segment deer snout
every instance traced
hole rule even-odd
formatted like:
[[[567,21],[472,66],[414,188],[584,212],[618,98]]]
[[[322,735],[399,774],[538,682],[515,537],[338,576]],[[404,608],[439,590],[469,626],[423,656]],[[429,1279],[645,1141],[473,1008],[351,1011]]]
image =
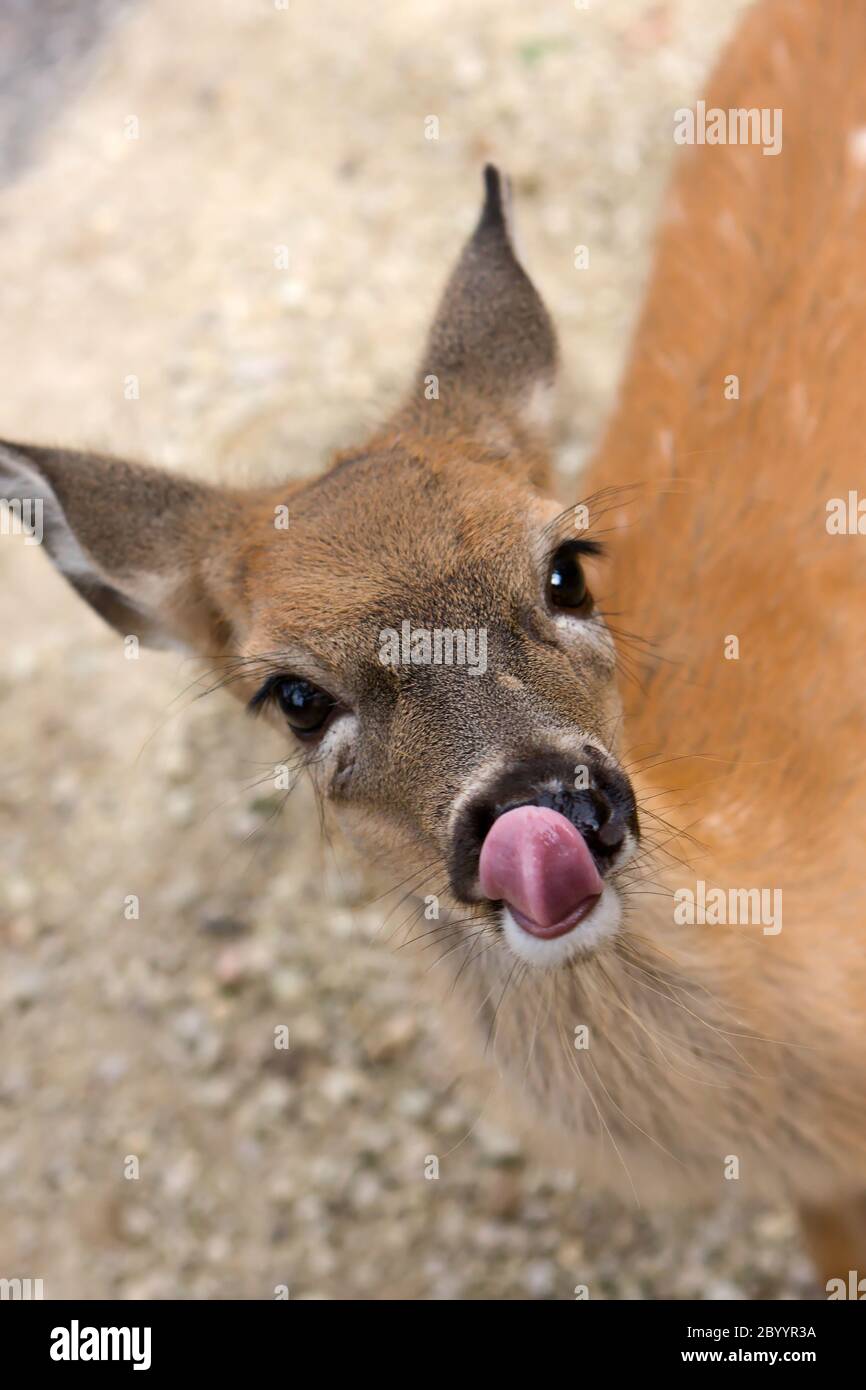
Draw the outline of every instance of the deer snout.
[[[464,902],[486,899],[503,905],[524,930],[544,939],[567,933],[590,913],[602,895],[605,877],[620,865],[639,835],[635,801],[628,779],[614,761],[587,744],[579,761],[537,753],[499,775],[491,784],[466,800],[454,825],[451,865],[452,891]]]
[[[548,940],[563,935],[587,916],[599,899],[603,890],[603,882],[584,838],[571,822],[558,812],[540,806],[524,805],[507,811],[496,819],[482,845],[479,858],[479,886],[484,898],[506,904],[518,925],[534,936]]]

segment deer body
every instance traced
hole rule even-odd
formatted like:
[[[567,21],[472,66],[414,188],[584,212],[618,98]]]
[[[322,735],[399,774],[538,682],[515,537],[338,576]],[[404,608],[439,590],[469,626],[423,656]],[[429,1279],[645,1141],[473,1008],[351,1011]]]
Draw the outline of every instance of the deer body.
[[[857,488],[866,413],[861,364],[866,325],[866,11],[840,3],[765,4],[750,14],[711,84],[707,105],[781,110],[785,125],[779,158],[763,159],[760,145],[700,146],[683,152],[668,205],[654,274],[616,412],[583,489],[589,525],[551,499],[544,409],[557,361],[551,321],[514,254],[502,181],[489,169],[483,216],[448,284],[408,401],[365,448],[342,455],[316,483],[243,493],[205,487],[124,462],[14,444],[2,449],[8,495],[44,501],[46,546],[74,585],[120,630],[181,643],[224,665],[238,694],[294,730],[313,774],[353,835],[414,878],[419,895],[446,878],[440,954],[460,1008],[515,1099],[568,1162],[639,1199],[721,1194],[725,1180],[800,1204],[822,1271],[840,1276],[866,1258],[866,932],[861,868],[866,788],[861,662],[866,645],[863,538],[827,531],[828,503]],[[484,631],[485,668],[383,658],[383,634]],[[696,901],[713,907],[695,924],[682,917]],[[274,529],[274,511],[288,504],[290,529]]]
[[[866,798],[862,655],[866,649],[866,570],[861,537],[828,533],[828,502],[845,498],[864,476],[860,454],[866,423],[860,347],[866,340],[866,18],[860,7],[774,4],[751,13],[710,86],[708,106],[783,109],[784,157],[767,161],[757,146],[693,149],[679,162],[645,308],[613,420],[581,491],[602,496],[603,526],[612,528],[611,569],[600,595],[641,642],[622,646],[640,686],[625,680],[624,739],[648,838],[663,846],[635,871],[630,917],[635,939],[623,953],[510,996],[496,1027],[496,1056],[531,1093],[538,1116],[572,1129],[582,1160],[594,1134],[598,1176],[627,1190],[715,1190],[727,1155],[739,1156],[742,1185],[814,1204],[862,1191],[866,1172],[866,899],[861,871]],[[675,927],[670,895],[697,878],[709,885],[773,888],[784,902],[783,930],[771,934],[765,922]],[[460,975],[494,1006],[510,967],[487,953]],[[571,1035],[575,1024],[589,1025],[591,1046],[576,1052]],[[730,375],[738,376],[739,399],[725,395]],[[724,655],[729,637],[737,638],[738,658]]]

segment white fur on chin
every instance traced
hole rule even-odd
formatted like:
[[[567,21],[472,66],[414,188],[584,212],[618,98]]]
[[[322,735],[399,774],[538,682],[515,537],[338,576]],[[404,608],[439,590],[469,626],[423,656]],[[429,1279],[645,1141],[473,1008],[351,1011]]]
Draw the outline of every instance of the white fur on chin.
[[[589,954],[615,935],[622,919],[622,907],[617,893],[609,884],[605,884],[600,898],[586,918],[564,935],[548,940],[535,937],[518,924],[507,907],[502,908],[501,923],[506,943],[518,958],[537,968],[544,969],[553,968],[576,956]]]

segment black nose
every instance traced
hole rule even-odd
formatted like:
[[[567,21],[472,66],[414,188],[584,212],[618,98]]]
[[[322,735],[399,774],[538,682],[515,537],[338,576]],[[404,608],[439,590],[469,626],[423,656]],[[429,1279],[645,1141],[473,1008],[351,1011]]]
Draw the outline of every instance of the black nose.
[[[597,863],[611,860],[624,842],[629,824],[607,791],[596,785],[577,790],[564,787],[549,791],[540,791],[530,803],[555,810],[570,820],[581,833]],[[496,815],[526,802],[517,802],[497,808]]]
[[[494,821],[508,811],[527,804],[549,808],[565,816],[581,833],[602,875],[615,859],[630,832],[637,839],[639,832],[636,806],[629,780],[617,765],[590,745],[585,745],[579,760],[568,759],[560,753],[541,752],[529,755],[502,774],[482,795],[464,807],[454,830],[449,864],[452,890],[464,902],[478,895],[474,892],[481,846]]]

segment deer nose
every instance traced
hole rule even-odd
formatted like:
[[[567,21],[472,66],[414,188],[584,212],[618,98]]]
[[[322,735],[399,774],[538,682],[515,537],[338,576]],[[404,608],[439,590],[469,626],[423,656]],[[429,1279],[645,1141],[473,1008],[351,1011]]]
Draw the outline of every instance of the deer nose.
[[[463,902],[477,901],[479,897],[511,902],[523,913],[517,898],[526,895],[526,917],[550,917],[553,904],[576,910],[580,897],[591,897],[600,891],[597,883],[617,860],[630,835],[636,840],[639,833],[634,799],[628,779],[615,762],[587,746],[581,765],[558,754],[537,752],[504,769],[495,781],[463,808],[451,834],[450,872],[452,889]],[[576,901],[565,903],[572,890]]]
[[[577,791],[566,787],[550,791],[542,791],[533,801],[534,805],[557,812],[565,817],[580,833],[596,860],[602,862],[613,857],[622,846],[629,829],[627,812],[632,808],[627,804],[617,804],[602,785]]]

